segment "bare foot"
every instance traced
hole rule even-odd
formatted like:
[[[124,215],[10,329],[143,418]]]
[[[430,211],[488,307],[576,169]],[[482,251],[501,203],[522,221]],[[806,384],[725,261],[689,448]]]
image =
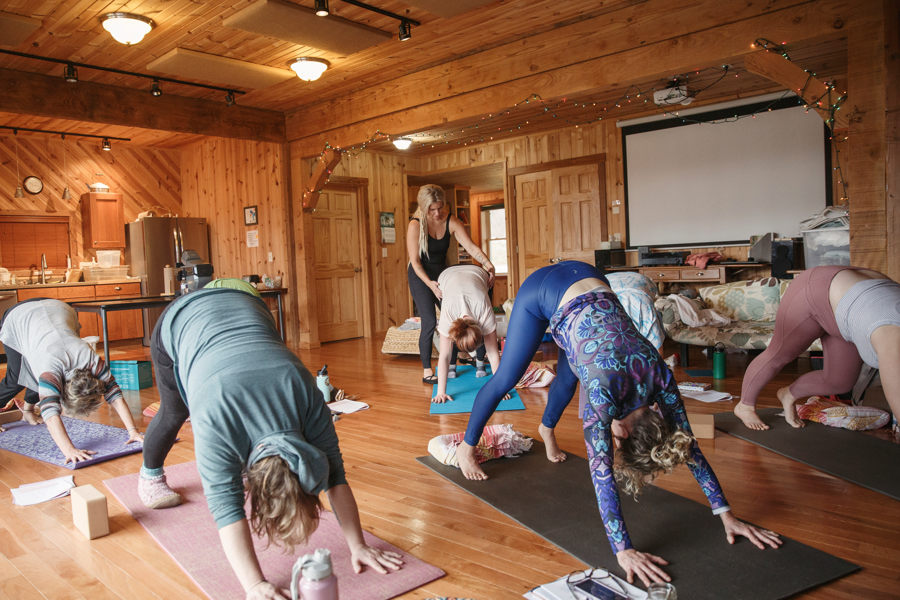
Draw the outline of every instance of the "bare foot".
[[[548,459],[552,462],[560,462],[565,461],[567,457],[565,453],[561,451],[556,441],[554,429],[544,426],[542,423],[539,427],[539,432],[544,442]]]
[[[475,457],[475,448],[464,441],[459,444],[456,451],[459,466],[466,478],[470,480],[484,480],[489,479],[487,475],[478,464]]]
[[[805,427],[805,423],[797,416],[795,404],[796,400],[791,394],[788,387],[783,387],[777,391],[777,396],[784,408],[784,412],[786,420],[792,427],[797,428]]]
[[[734,414],[749,428],[755,430],[768,430],[769,426],[758,417],[755,408],[740,402],[734,407]]]

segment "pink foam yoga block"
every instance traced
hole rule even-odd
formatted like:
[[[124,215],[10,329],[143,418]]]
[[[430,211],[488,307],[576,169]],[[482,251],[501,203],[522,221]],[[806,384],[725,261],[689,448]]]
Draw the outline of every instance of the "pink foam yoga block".
[[[184,497],[184,503],[177,507],[158,510],[147,509],[140,500],[137,491],[138,473],[104,481],[113,494],[206,594],[214,600],[244,600],[245,595],[224,554],[215,523],[208,509],[195,463],[190,462],[166,468],[167,483]],[[265,578],[278,587],[289,589],[292,566],[300,555],[311,553],[318,547],[331,550],[334,571],[337,576],[341,600],[387,600],[417,588],[444,575],[443,571],[416,558],[364,531],[367,544],[376,548],[401,554],[404,563],[401,570],[382,575],[367,567],[360,575],[353,572],[349,550],[336,519],[329,511],[321,514],[319,527],[305,547],[297,548],[293,555],[287,556],[274,544],[266,549],[266,539],[254,538],[254,544]]]

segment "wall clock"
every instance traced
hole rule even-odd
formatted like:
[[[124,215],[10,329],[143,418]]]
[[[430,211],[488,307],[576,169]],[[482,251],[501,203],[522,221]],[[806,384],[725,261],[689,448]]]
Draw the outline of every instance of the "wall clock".
[[[27,176],[23,181],[23,186],[25,190],[30,194],[35,195],[39,194],[43,188],[43,184],[40,178],[36,176]]]

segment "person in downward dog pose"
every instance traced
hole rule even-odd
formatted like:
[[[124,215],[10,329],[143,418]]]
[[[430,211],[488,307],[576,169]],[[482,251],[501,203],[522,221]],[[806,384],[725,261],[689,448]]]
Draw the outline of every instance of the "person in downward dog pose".
[[[894,415],[894,427],[897,432],[897,419],[900,414],[900,285],[877,271],[845,266],[821,266],[801,273],[790,284],[779,304],[773,337],[766,350],[753,360],[744,375],[741,398],[734,411],[749,429],[764,430],[770,428],[756,415],[755,404],[762,389],[786,365],[808,349],[817,338],[822,340],[824,369],[803,374],[792,385],[778,389],[777,396],[785,410],[785,419],[794,427],[804,427],[804,422],[797,417],[795,401],[813,395],[827,396],[851,391],[858,379],[864,362],[874,368],[879,369],[886,397]]]
[[[106,402],[115,409],[129,433],[128,443],[142,440],[143,436],[138,430],[120,389],[104,360],[78,335],[81,327],[76,312],[67,304],[56,299],[36,298],[18,304],[8,310],[0,323],[0,339],[7,353],[7,372],[0,384],[0,405],[5,404],[23,389],[27,389],[24,400],[23,417],[31,425],[46,423],[52,438],[65,457],[65,463],[89,460],[96,451],[76,448],[69,437],[61,418],[62,408],[76,417],[90,415]]]
[[[716,477],[692,435],[677,384],[656,348],[640,334],[600,272],[592,266],[576,261],[566,261],[534,271],[521,286],[512,311],[504,353],[498,371],[477,395],[464,440],[457,449],[460,468],[468,479],[488,478],[475,460],[475,448],[484,427],[506,389],[517,382],[526,369],[548,326],[559,348],[558,373],[550,389],[540,430],[550,461],[564,460],[565,454],[558,449],[553,430],[580,382],[588,398],[582,417],[591,475],[607,535],[617,559],[631,582],[636,574],[645,583],[670,580],[659,565],[669,564],[662,558],[634,550],[623,519],[616,480],[622,482],[626,492],[636,496],[660,472],[671,472],[678,464],[687,464],[706,495],[715,514],[721,518],[730,544],[738,534],[746,537],[759,547],[780,545],[777,534],[741,522],[732,515]],[[662,416],[651,408],[655,402]],[[612,448],[614,437],[619,449]]]
[[[443,296],[442,310],[437,328],[440,335],[440,355],[438,365],[438,390],[431,402],[440,403],[453,400],[446,392],[448,374],[455,376],[455,352],[457,348],[466,352],[478,351],[476,362],[476,377],[483,377],[487,375],[484,364],[485,353],[490,362],[493,373],[499,368],[500,358],[496,329],[496,321],[489,295],[490,274],[481,267],[473,265],[458,265],[447,268],[440,274],[438,284]]]
[[[279,590],[265,580],[255,553],[251,531],[290,552],[317,529],[321,505],[318,493],[325,491],[352,553],[352,564],[358,573],[365,565],[383,573],[402,564],[399,554],[377,550],[365,544],[356,502],[347,483],[337,437],[329,411],[312,375],[281,339],[266,303],[247,292],[234,289],[204,289],[181,297],[167,307],[157,323],[152,337],[151,350],[161,407],[148,428],[138,488],[140,498],[148,508],[159,509],[179,505],[183,497],[167,485],[163,465],[183,423],[191,416],[198,470],[208,505],[217,525],[226,556],[250,600],[290,597],[286,590]],[[244,473],[251,510],[249,521],[244,510],[245,500]]]
[[[418,209],[409,223],[407,234],[407,248],[409,256],[408,279],[411,294],[421,321],[419,348],[423,369],[423,382],[433,385],[438,383],[438,378],[433,372],[431,364],[433,337],[437,321],[435,308],[440,306],[443,295],[438,282],[439,276],[447,267],[447,254],[450,247],[450,236],[455,235],[457,240],[474,259],[483,265],[489,276],[488,289],[493,286],[495,267],[480,248],[474,243],[457,217],[448,213],[443,189],[439,186],[430,184],[420,188],[417,198]],[[456,364],[456,350],[454,349],[452,364]],[[484,360],[483,353],[478,359]]]

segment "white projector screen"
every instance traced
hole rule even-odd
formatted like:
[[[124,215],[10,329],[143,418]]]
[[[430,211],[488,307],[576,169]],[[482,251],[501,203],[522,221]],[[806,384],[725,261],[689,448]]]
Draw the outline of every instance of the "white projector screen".
[[[785,237],[798,235],[800,221],[825,208],[827,194],[826,137],[822,118],[801,106],[794,106],[718,124],[707,123],[672,126],[670,120],[623,128],[628,246],[674,247],[748,243],[750,236],[773,232]],[[699,121],[704,115],[693,115]]]

